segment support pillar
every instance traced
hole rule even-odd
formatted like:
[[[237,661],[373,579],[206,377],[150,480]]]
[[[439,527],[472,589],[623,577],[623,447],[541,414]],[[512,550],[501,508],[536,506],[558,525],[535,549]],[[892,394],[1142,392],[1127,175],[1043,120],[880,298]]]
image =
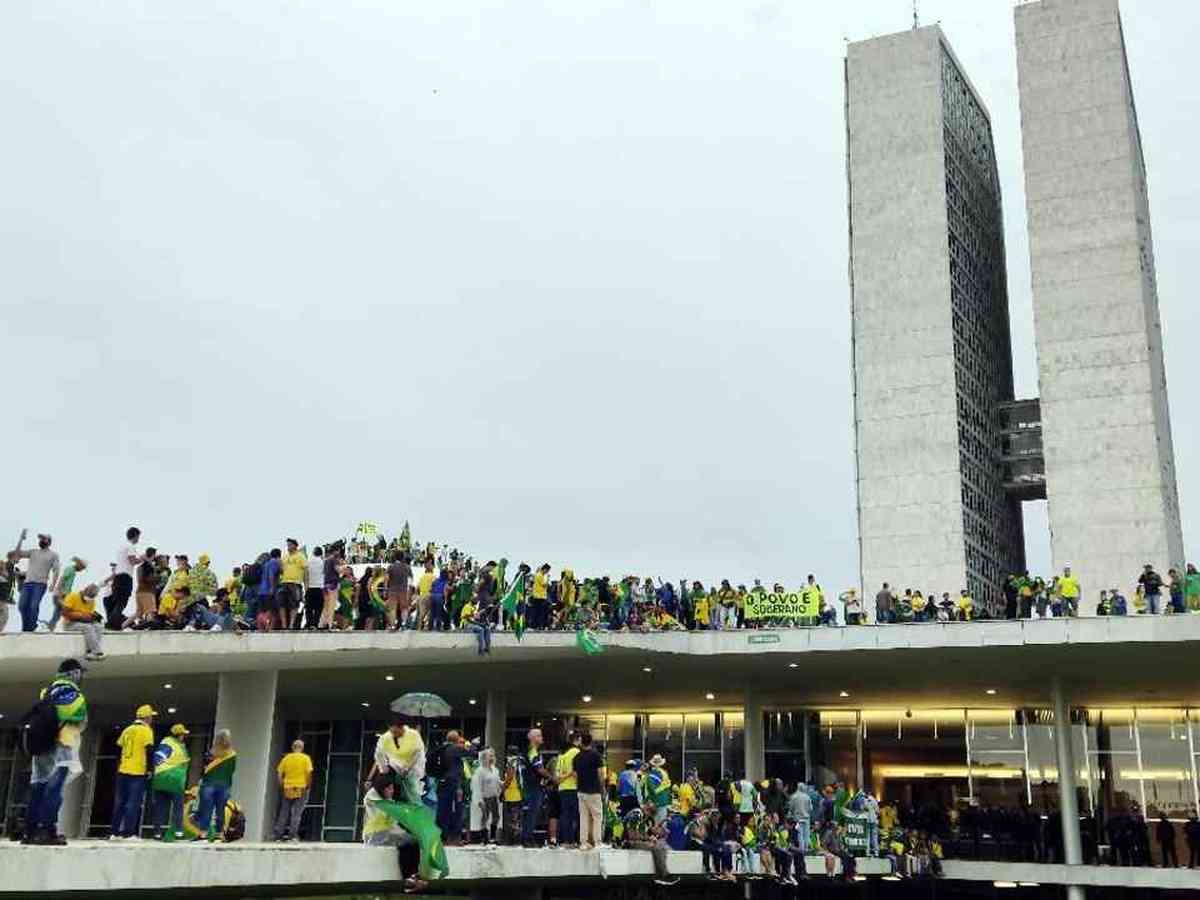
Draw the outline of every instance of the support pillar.
[[[1070,736],[1071,722],[1067,703],[1060,678],[1054,677],[1052,681],[1052,699],[1055,722],[1055,743],[1058,774],[1059,799],[1063,838],[1064,860],[1067,865],[1082,865],[1082,842],[1079,822],[1075,764]],[[1082,885],[1068,885],[1067,890],[1068,900],[1084,900],[1085,891]]]
[[[278,671],[265,671],[222,673],[219,677],[215,729],[229,729],[238,757],[232,795],[242,806],[247,825],[246,838],[250,841],[261,841],[269,838],[278,799],[278,790],[274,770],[282,750],[282,724],[276,715]]]
[[[751,690],[747,689],[744,706],[743,728],[744,742],[744,772],[747,779],[753,782],[758,782],[765,777],[764,709],[761,699],[757,698]]]
[[[501,691],[488,691],[486,697],[485,722],[485,743],[495,751],[498,765],[503,768],[506,751],[507,694]]]
[[[99,742],[98,729],[92,728],[83,732],[79,748],[82,774],[69,782],[63,792],[63,800],[59,815],[58,832],[68,838],[74,839],[86,836],[90,824],[92,803],[95,791],[96,759]]]

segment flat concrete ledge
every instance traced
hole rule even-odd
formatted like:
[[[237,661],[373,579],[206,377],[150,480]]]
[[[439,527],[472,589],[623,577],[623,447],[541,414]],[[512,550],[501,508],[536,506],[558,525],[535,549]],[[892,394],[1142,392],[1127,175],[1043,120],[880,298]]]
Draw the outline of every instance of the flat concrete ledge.
[[[13,843],[0,844],[0,897],[23,898],[59,893],[94,896],[101,893],[236,894],[253,888],[256,896],[302,893],[313,895],[378,890],[399,880],[396,855],[391,849],[332,843],[274,844],[238,842],[232,844],[78,841],[66,848],[26,847]],[[437,886],[453,892],[481,883],[508,883],[514,886],[560,883],[599,884],[606,881],[647,880],[655,874],[649,852],[606,849],[591,852],[507,847],[449,848],[447,853],[452,875]],[[945,881],[1005,882],[1200,891],[1200,870],[945,861]],[[673,874],[685,878],[702,878],[702,860],[699,852],[671,852],[667,862]],[[889,863],[876,859],[861,859],[858,874],[871,878],[890,874]],[[822,857],[809,856],[807,869],[815,879],[825,872]]]

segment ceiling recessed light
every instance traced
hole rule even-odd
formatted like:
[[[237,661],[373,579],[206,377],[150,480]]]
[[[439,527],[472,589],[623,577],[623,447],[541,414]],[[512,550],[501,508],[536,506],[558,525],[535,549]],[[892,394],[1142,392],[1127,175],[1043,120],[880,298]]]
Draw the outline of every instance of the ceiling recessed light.
[[[998,690],[991,688],[988,689],[984,692],[988,695],[996,695]]]
[[[711,692],[709,692],[705,694],[705,699],[710,701],[715,699],[715,694]]]
[[[171,683],[164,683],[163,686],[164,689],[169,690],[173,688],[173,684]]]
[[[645,673],[650,673],[653,671],[652,667],[648,666],[644,666],[641,670]]]
[[[370,706],[369,702],[365,701],[363,701],[362,703],[361,701],[361,706],[365,708]]]
[[[0,719],[2,719],[4,718],[4,714],[2,713],[0,713]]]
[[[385,676],[385,680],[390,682],[395,680],[395,676],[390,674]]]
[[[849,692],[843,690],[839,692],[839,697],[843,698],[847,698],[850,696]]]
[[[798,668],[798,664],[794,662],[788,664],[790,669],[794,669]]]
[[[176,707],[168,707],[167,709],[167,713],[170,714],[174,714],[178,711]]]
[[[467,702],[471,705],[476,705],[477,701],[475,698],[470,698]]]
[[[588,694],[583,694],[581,700],[585,703],[590,703],[592,700],[592,696]]]

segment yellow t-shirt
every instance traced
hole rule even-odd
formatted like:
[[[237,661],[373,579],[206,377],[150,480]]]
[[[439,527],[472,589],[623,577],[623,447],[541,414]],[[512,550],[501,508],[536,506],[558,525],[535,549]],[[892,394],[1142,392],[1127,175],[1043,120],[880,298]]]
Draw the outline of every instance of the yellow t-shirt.
[[[404,735],[397,742],[389,731],[382,733],[377,741],[376,758],[378,762],[381,755],[399,763],[400,768],[409,769],[415,764],[419,756],[424,753],[425,747],[420,734],[416,729],[410,727],[405,729]]]
[[[696,797],[695,792],[690,783],[685,782],[678,787],[678,803],[681,814],[687,816],[696,802]]]
[[[555,775],[561,779],[558,785],[560,791],[572,791],[577,790],[577,777],[573,768],[573,761],[580,751],[577,747],[572,746],[557,757]]]
[[[418,582],[418,595],[422,597],[429,597],[432,592],[432,587],[435,577],[431,571],[423,573]]]
[[[280,583],[287,583],[304,584],[305,580],[307,559],[303,553],[297,551],[283,556],[281,562],[281,570]]]
[[[1075,599],[1079,597],[1080,593],[1080,587],[1077,579],[1073,576],[1062,576],[1059,581],[1059,592],[1062,597],[1070,599]]]
[[[502,800],[507,803],[519,803],[523,799],[519,783],[519,775],[514,774],[512,779],[508,786],[504,789]]]
[[[95,614],[95,597],[84,597],[81,592],[76,591],[68,594],[62,602],[62,610],[82,614],[73,619],[67,618],[73,621],[83,621]]]
[[[281,780],[285,797],[292,799],[299,797],[307,787],[309,779],[313,771],[313,764],[311,758],[304,752],[290,752],[283,756],[277,767],[277,773]]]
[[[546,576],[540,571],[534,574],[532,593],[532,599],[544,600],[547,599],[548,589],[548,584]]]
[[[117,745],[122,749],[118,767],[118,774],[144,777],[147,773],[147,748],[153,745],[154,737],[152,729],[142,722],[134,722],[123,730],[117,741]]]
[[[178,605],[178,596],[172,591],[164,591],[159,603],[159,614],[165,616],[173,613]]]

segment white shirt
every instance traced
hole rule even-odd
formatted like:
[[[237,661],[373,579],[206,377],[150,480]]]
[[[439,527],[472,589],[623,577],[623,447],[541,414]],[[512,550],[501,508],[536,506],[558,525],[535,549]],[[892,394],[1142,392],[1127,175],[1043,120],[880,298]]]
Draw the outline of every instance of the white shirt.
[[[324,583],[324,556],[314,556],[308,558],[306,564],[306,587],[310,589],[314,588],[319,589],[323,589]]]
[[[114,574],[118,575],[123,574],[128,575],[132,578],[135,573],[136,563],[130,561],[130,557],[138,557],[138,551],[135,545],[129,542],[125,542],[118,550],[115,558],[116,568]]]

